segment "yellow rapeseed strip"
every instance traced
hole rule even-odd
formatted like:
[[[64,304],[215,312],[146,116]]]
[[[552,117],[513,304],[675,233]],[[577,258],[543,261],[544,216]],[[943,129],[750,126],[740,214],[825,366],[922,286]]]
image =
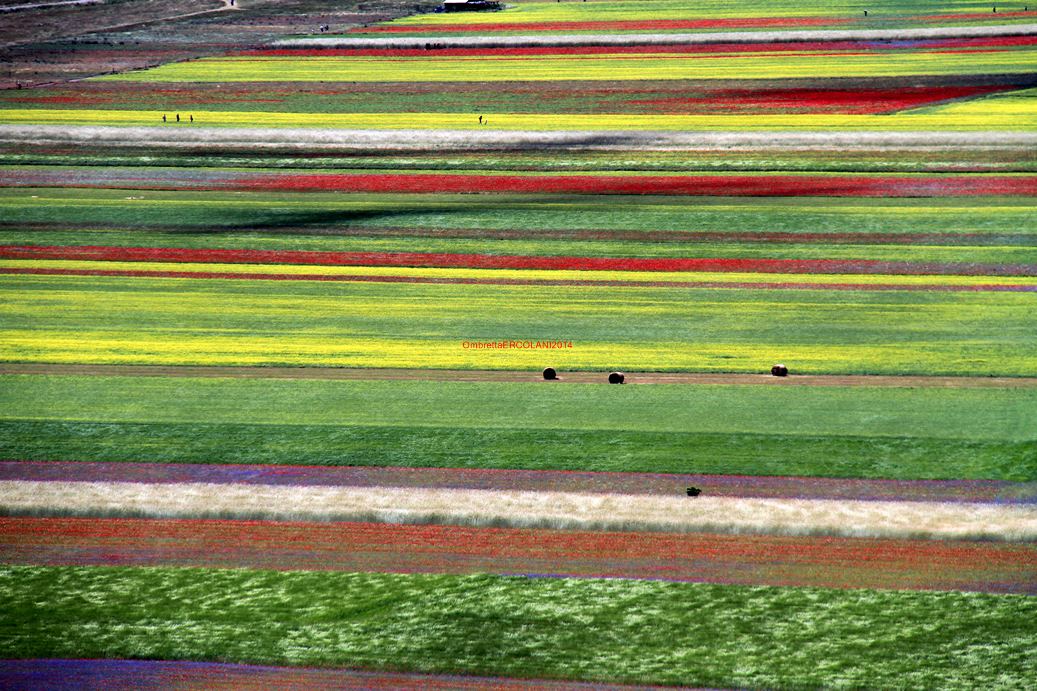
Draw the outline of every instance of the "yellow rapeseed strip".
[[[611,131],[826,131],[849,130],[876,131],[1033,131],[1037,130],[1037,108],[1022,112],[1014,105],[1006,109],[977,107],[967,111],[947,110],[915,111],[889,115],[816,114],[751,115],[570,114],[523,114],[517,113],[483,114],[488,125],[480,126],[470,113],[288,113],[233,111],[194,111],[195,132],[211,127],[304,127],[354,129],[483,130],[491,129],[511,131],[573,131],[588,130]],[[0,109],[0,124],[144,126],[161,125],[162,113],[158,111],[116,110]]]

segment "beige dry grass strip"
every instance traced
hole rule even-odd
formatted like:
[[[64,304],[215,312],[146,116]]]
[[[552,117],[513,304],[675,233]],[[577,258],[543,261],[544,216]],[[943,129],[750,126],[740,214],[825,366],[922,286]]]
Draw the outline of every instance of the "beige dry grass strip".
[[[200,127],[179,129],[142,126],[7,125],[0,125],[0,144],[165,148],[218,147],[224,151],[274,150],[292,152],[319,150],[325,153],[340,151],[420,151],[539,150],[545,148],[564,150],[784,150],[788,149],[843,150],[848,148],[937,149],[1037,148],[1037,133],[989,131],[961,132],[902,131],[894,132],[869,131],[737,132],[618,131],[596,130],[574,131],[529,131],[429,130],[419,129],[375,130],[369,129]]]
[[[15,515],[63,515],[262,519],[319,521],[354,520],[399,523],[421,523],[641,531],[702,532],[948,539],[984,539],[1018,541],[1037,540],[1037,507],[918,502],[808,500],[711,497],[663,497],[579,493],[410,488],[290,487],[193,483],[175,484],[0,481],[0,513]]]
[[[284,39],[276,41],[271,45],[281,48],[385,48],[392,49],[423,48],[431,43],[438,48],[471,47],[479,48],[605,46],[743,43],[910,40],[927,39],[1003,37],[1037,34],[1037,24],[1007,24],[1009,25],[860,30],[815,30],[632,34],[529,34],[506,36],[408,36],[371,38],[321,37]],[[434,32],[437,28],[430,24],[429,31]]]

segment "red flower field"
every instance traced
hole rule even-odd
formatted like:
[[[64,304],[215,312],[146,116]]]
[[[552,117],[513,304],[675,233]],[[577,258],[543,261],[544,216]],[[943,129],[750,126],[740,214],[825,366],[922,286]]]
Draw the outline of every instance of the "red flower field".
[[[60,518],[1,518],[0,523],[0,560],[10,564],[156,566],[161,565],[414,573],[493,573],[514,575],[627,578],[761,585],[957,590],[1037,594],[1037,547],[1030,544],[954,541],[569,531],[541,529],[509,529],[352,523],[302,523],[257,521]]]
[[[156,247],[0,245],[0,258],[13,259],[256,264],[281,264],[327,266],[385,266],[441,268],[525,269],[591,271],[692,272],[818,274],[967,275],[1037,276],[1037,265],[938,264],[868,260],[687,258],[594,257],[428,253],[336,252],[176,248]]]

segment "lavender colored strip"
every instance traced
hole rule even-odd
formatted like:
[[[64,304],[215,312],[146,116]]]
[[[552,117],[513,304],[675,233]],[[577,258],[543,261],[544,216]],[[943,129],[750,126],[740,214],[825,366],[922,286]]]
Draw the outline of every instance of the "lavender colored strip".
[[[544,688],[548,691],[621,691],[627,689],[661,689],[661,687],[637,687],[606,684],[480,677],[373,672],[339,669],[297,668],[181,661],[40,659],[24,660],[0,660],[0,689],[49,689],[55,691],[105,690],[110,691],[153,689],[200,689],[223,688],[256,689],[289,688],[301,691],[307,689],[396,689],[406,691],[422,689],[451,689],[513,691]]]
[[[926,501],[972,503],[1037,504],[1037,484],[992,480],[900,480],[720,475],[438,468],[205,464],[124,463],[0,461],[0,480],[165,483],[197,483],[307,486],[394,487],[599,493],[661,496],[683,494],[688,486],[698,487],[708,496],[759,498],[828,499],[876,501]]]

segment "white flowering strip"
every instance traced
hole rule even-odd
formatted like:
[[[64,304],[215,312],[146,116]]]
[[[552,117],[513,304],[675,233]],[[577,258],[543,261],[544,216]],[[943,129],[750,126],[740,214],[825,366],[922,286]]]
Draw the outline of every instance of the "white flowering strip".
[[[941,147],[964,148],[1019,147],[1037,148],[1037,132],[1009,131],[932,132],[928,131],[856,131],[848,132],[802,131],[797,132],[745,131],[613,131],[609,130],[535,131],[390,129],[282,128],[199,127],[181,129],[139,126],[0,125],[0,144],[39,145],[146,146],[152,149],[215,145],[227,150],[274,150],[292,152],[318,149],[322,152],[378,150],[434,151],[559,149],[604,150],[640,150],[727,149],[776,150],[794,148],[844,150],[848,148],[919,148],[928,150]]]
[[[377,38],[324,37],[281,39],[271,45],[278,48],[354,48],[419,49],[434,44],[436,48],[475,47],[474,48],[599,46],[604,45],[676,45],[730,43],[812,42],[829,41],[892,41],[934,39],[1004,37],[1037,34],[1037,24],[1011,24],[989,26],[919,28],[860,30],[806,30],[682,33],[634,34],[531,34],[504,36],[459,36],[445,37],[409,36]],[[429,26],[429,31],[434,31],[436,26]]]
[[[139,483],[0,481],[0,512],[15,515],[60,515],[267,519],[271,520],[352,521],[643,531],[706,532],[906,538],[1037,540],[1037,506],[922,502],[814,500],[710,497],[708,486],[701,497],[482,490],[377,487],[289,487],[202,483],[160,484]]]

